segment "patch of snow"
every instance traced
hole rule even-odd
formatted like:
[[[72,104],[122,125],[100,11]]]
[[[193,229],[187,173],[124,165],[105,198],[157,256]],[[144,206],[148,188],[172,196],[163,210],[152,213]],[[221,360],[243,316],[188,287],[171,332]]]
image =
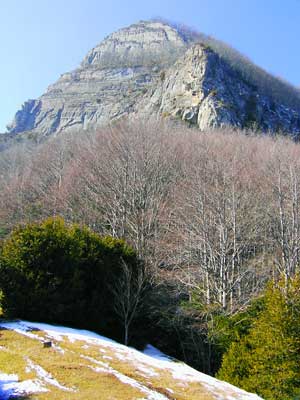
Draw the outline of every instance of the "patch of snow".
[[[31,371],[35,371],[40,379],[47,383],[48,384],[56,387],[64,391],[74,392],[75,390],[64,386],[60,384],[57,380],[53,378],[51,374],[46,371],[40,366],[36,364],[34,364],[29,358],[28,361],[28,369]]]
[[[16,322],[9,322],[1,323],[1,325],[0,326],[6,328],[4,329],[12,330],[16,332],[32,339],[39,340],[37,341],[44,342],[45,338],[36,334],[32,333],[32,330],[39,330],[38,328],[31,326],[26,325],[28,324],[22,323],[21,321],[16,324]],[[51,347],[63,354],[65,351],[59,346],[53,343]],[[53,337],[50,337],[47,335],[48,339]],[[1,345],[0,348],[1,350]]]
[[[255,394],[249,393],[230,384],[200,372],[181,362],[175,361],[170,358],[151,345],[148,345],[143,352],[145,354],[153,359],[157,368],[169,369],[172,373],[173,378],[182,381],[186,381],[197,382],[206,386],[208,390],[218,396],[220,400],[262,400],[262,398]]]
[[[38,329],[47,333],[48,336],[53,338],[59,341],[62,341],[65,335],[71,341],[79,340],[92,343],[96,343],[100,340],[112,344],[118,344],[112,340],[100,335],[90,331],[59,326],[42,323],[34,323],[26,321],[20,321],[18,322],[11,323],[11,325],[16,325],[16,328],[18,328],[18,324],[22,322],[22,325]],[[0,326],[6,327],[6,322],[0,324]]]
[[[109,356],[105,356],[104,354],[103,358],[106,359],[112,360],[113,358]]]
[[[128,361],[128,353],[127,353],[124,351],[115,351],[114,355],[120,360],[123,361]]]
[[[171,393],[175,393],[174,392],[172,389],[168,388],[166,388],[167,391]]]
[[[12,374],[8,374],[0,373],[0,400],[7,400],[13,396],[22,396],[35,393],[42,392],[47,392],[48,390],[43,386],[41,381],[37,379],[35,380],[31,380],[19,381],[18,375]]]
[[[102,367],[97,367],[89,366],[89,368],[98,373],[108,373],[110,372],[109,369]]]
[[[51,347],[62,354],[65,354],[65,350],[63,349],[59,346],[54,343],[52,343]]]
[[[97,360],[91,357],[85,356],[81,356],[84,358],[96,364],[96,365],[100,365],[102,367],[89,367],[92,369],[96,372],[107,372],[112,374],[113,375],[123,383],[127,384],[139,390],[147,395],[147,400],[168,400],[168,398],[162,394],[153,390],[152,390],[145,386],[140,383],[134,379],[127,376],[114,369],[107,364],[103,362]]]
[[[143,354],[145,354],[153,358],[163,361],[168,361],[172,360],[172,358],[163,353],[152,345],[148,344],[145,348],[143,352]]]
[[[145,365],[139,364],[137,364],[136,367],[137,370],[142,372],[145,373],[145,377],[152,377],[159,376],[159,373],[154,371],[153,368],[150,367]]]
[[[167,356],[149,344],[142,353],[132,348],[127,347],[112,340],[90,331],[57,326],[41,323],[36,323],[25,321],[18,321],[16,322],[1,322],[0,326],[17,331],[27,332],[31,329],[38,329],[43,331],[50,337],[57,340],[61,340],[65,337],[72,341],[78,340],[84,341],[86,345],[95,345],[103,347],[107,347],[120,359],[133,364],[136,369],[148,374],[150,377],[151,371],[158,374],[160,369],[167,371],[172,375],[174,379],[179,380],[178,384],[187,385],[189,381],[198,383],[203,385],[217,398],[224,400],[263,400],[258,396],[244,391],[234,386],[204,374],[190,367]],[[99,348],[100,352],[105,353],[105,349]],[[166,398],[165,396],[158,398],[160,399]],[[116,370],[114,373],[119,374]],[[105,366],[101,365],[102,369]]]
[[[17,321],[19,322],[2,322],[0,325],[2,327],[9,330],[12,330],[18,333],[33,339],[38,340],[42,342],[44,341],[44,338],[32,333],[31,331],[32,329],[28,324],[22,321]]]

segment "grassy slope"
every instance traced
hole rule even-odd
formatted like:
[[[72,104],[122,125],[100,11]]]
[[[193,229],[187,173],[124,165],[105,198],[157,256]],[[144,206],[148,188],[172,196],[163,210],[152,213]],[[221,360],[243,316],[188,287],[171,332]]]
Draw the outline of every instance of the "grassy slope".
[[[58,399],[62,400],[73,399],[118,399],[123,400],[141,399],[212,400],[221,398],[225,399],[230,395],[234,395],[230,391],[225,393],[222,388],[212,392],[199,382],[175,378],[171,370],[167,368],[161,369],[157,364],[149,365],[149,358],[137,352],[129,354],[126,347],[103,341],[103,344],[78,340],[72,341],[66,336],[61,337],[61,340],[52,340],[54,347],[44,348],[38,337],[42,339],[48,336],[42,331],[33,331],[35,338],[28,337],[14,331],[0,328],[0,372],[10,374],[17,374],[20,380],[39,379],[48,391],[43,393],[33,394],[25,399],[53,400]],[[67,389],[59,388],[39,377],[36,371],[27,369],[29,364],[41,367],[50,374],[61,385]],[[129,377],[136,382],[135,386],[130,385],[127,381]],[[229,397],[233,399],[240,399],[240,397]],[[148,358],[143,363],[143,357]]]

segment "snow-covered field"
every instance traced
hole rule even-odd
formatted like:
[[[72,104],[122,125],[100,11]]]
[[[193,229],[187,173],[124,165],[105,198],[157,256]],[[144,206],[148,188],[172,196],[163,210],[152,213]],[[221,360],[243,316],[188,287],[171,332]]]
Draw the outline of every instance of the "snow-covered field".
[[[73,329],[65,327],[25,321],[18,321],[14,322],[0,322],[0,327],[18,334],[31,340],[38,341],[38,346],[42,349],[44,340],[51,340],[53,344],[51,348],[41,350],[55,352],[55,357],[71,357],[76,351],[69,346],[77,344],[77,363],[84,362],[84,367],[97,376],[111,376],[119,383],[131,388],[141,395],[115,395],[114,399],[144,399],[155,400],[184,399],[249,400],[257,400],[262,399],[254,394],[250,394],[227,383],[223,382],[199,372],[184,364],[168,357],[149,344],[143,352],[124,346],[90,331]],[[39,398],[38,393],[42,394],[54,390],[62,392],[61,398],[73,399],[86,397],[78,397],[82,389],[74,384],[68,385],[66,381],[60,382],[59,378],[31,359],[28,355],[24,354],[26,369],[25,373],[31,373],[31,379],[19,379],[16,371],[10,374],[0,370],[0,399],[6,400],[15,396],[36,393],[35,398]],[[2,353],[7,355],[7,350],[3,344],[0,336],[0,362]],[[189,393],[189,388],[193,388],[193,396]],[[107,397],[94,397],[105,400]],[[199,392],[197,397],[197,387]]]

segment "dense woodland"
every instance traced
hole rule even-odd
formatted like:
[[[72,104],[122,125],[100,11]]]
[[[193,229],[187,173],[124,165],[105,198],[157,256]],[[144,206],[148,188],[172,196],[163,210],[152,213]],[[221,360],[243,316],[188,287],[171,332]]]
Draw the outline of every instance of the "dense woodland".
[[[0,225],[2,240],[0,262],[3,312],[10,317],[40,317],[45,320],[90,328],[137,346],[142,346],[149,341],[163,350],[207,373],[215,374],[250,391],[255,391],[266,399],[293,399],[300,392],[299,343],[300,284],[298,279],[300,239],[300,146],[285,137],[259,136],[250,131],[237,131],[230,128],[204,132],[160,122],[124,122],[93,132],[79,132],[50,138],[42,144],[14,146],[0,154]],[[28,287],[35,294],[29,309],[20,309],[16,306],[24,304]],[[79,309],[76,320],[67,320],[73,296],[78,300],[74,307]],[[98,270],[100,277],[96,289],[92,277]],[[71,281],[66,305],[62,295],[68,286]],[[88,299],[92,287],[101,294]],[[50,284],[55,288],[49,298],[46,289]],[[84,318],[85,305],[89,311],[89,319]],[[110,325],[105,332],[106,321],[109,317]],[[39,292],[44,300],[38,303]],[[46,275],[39,273],[40,266]],[[104,250],[108,242],[110,250]],[[104,298],[113,300],[105,303]]]

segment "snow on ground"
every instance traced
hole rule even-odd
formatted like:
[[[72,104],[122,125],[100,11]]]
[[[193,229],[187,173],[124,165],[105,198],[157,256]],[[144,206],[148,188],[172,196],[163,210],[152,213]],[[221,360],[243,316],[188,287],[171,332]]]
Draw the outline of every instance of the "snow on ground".
[[[46,371],[40,366],[36,364],[35,364],[29,359],[26,361],[28,362],[27,369],[30,371],[35,371],[37,375],[40,379],[48,384],[56,387],[61,390],[66,391],[74,392],[75,390],[64,386],[60,384],[57,380],[53,378],[51,374]]]
[[[11,329],[17,332],[24,334],[31,335],[31,331],[38,330],[45,332],[50,337],[58,341],[62,341],[63,337],[67,337],[72,342],[79,340],[89,342],[93,344],[102,342],[101,343],[105,342],[113,344],[118,345],[115,341],[90,331],[71,328],[60,326],[53,325],[42,323],[38,323],[26,321],[22,320],[23,321],[7,322],[0,322],[0,326],[7,329]]]
[[[152,365],[157,367],[166,368],[172,371],[173,378],[184,381],[198,382],[206,386],[209,391],[216,394],[220,393],[220,400],[262,400],[259,396],[249,393],[230,384],[202,373],[181,362],[175,361],[170,358],[151,345],[148,345],[145,349],[143,353],[152,359]]]
[[[150,389],[147,387],[143,385],[134,379],[127,376],[119,372],[111,367],[107,364],[99,361],[91,357],[85,356],[81,356],[84,358],[95,364],[100,366],[100,368],[96,367],[91,367],[94,371],[99,372],[105,372],[109,373],[113,375],[123,383],[127,384],[139,390],[147,395],[147,400],[168,400],[168,398],[162,394]]]
[[[18,333],[33,339],[39,340],[39,341],[43,342],[44,338],[32,333],[32,331],[36,330],[36,328],[30,329],[28,326],[28,324],[22,321],[17,321],[19,322],[6,322],[0,325],[1,326],[7,329],[12,330],[13,330]]]
[[[13,397],[29,394],[41,392],[47,392],[48,390],[44,387],[42,383],[39,379],[31,380],[27,380],[19,382],[17,375],[13,374],[12,375],[0,373],[0,400],[8,400],[11,396],[15,396]]]
[[[45,384],[49,384],[58,388],[65,391],[74,391],[74,390],[59,384],[60,383],[56,380],[46,371],[40,366],[34,363],[28,358],[26,372],[35,371],[38,377],[37,379],[33,379],[21,381],[18,380],[18,375],[14,374],[8,374],[0,373],[0,400],[7,400],[13,397],[25,395],[42,392],[47,392],[48,390],[45,386]]]
[[[262,400],[258,395],[248,393],[234,386],[204,374],[192,368],[181,362],[176,361],[162,353],[157,349],[149,344],[142,353],[132,348],[129,348],[114,341],[90,331],[70,328],[41,323],[37,323],[25,321],[17,321],[15,322],[0,322],[0,326],[7,329],[10,329],[34,339],[43,340],[40,336],[33,334],[32,331],[36,330],[40,330],[46,333],[47,337],[61,342],[65,338],[72,342],[79,340],[85,342],[85,346],[92,345],[97,345],[102,347],[100,351],[105,354],[104,348],[107,347],[119,359],[133,364],[136,368],[149,376],[157,374],[157,370],[167,371],[172,374],[173,378],[183,383],[184,385],[190,382],[198,383],[206,387],[210,393],[220,400]],[[107,363],[101,363],[101,368],[97,367],[98,372],[111,368],[110,372],[123,382],[132,385],[138,385],[143,387],[143,391],[150,390],[147,394],[149,400],[164,400],[166,397],[145,387],[133,379],[126,376],[114,370]],[[45,381],[46,371],[39,371]],[[89,360],[95,364],[96,360]]]
[[[6,329],[13,330],[18,333],[33,339],[40,340],[38,341],[43,342],[48,339],[50,338],[47,334],[45,337],[34,334],[32,331],[40,331],[41,329],[37,327],[29,326],[28,325],[27,321],[20,321],[16,322],[5,322],[5,326],[4,326]],[[64,351],[60,346],[59,346],[53,343],[52,346],[54,349],[62,353],[63,355]],[[0,349],[1,351],[1,347],[0,345]]]

